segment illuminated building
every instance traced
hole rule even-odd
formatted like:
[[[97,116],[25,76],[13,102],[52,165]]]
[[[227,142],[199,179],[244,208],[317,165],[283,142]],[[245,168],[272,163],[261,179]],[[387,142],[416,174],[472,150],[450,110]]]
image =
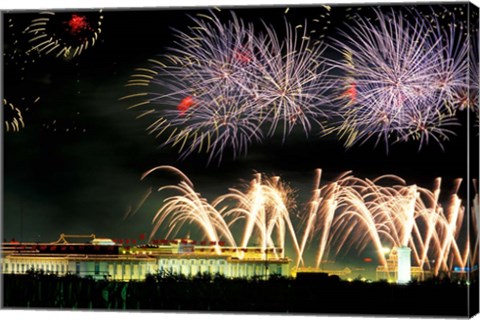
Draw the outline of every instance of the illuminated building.
[[[294,276],[295,277],[297,273],[324,273],[328,275],[329,276],[338,276],[344,278],[352,273],[352,271],[350,268],[346,267],[343,269],[338,269],[332,270],[319,268],[311,267],[301,267],[297,268],[292,268],[292,276]]]
[[[403,248],[398,248],[394,247],[390,252],[386,265],[381,265],[376,268],[376,274],[377,280],[386,280],[389,282],[394,283],[405,284],[414,279],[422,281],[426,279],[431,273],[425,271],[420,267],[411,266],[410,259],[410,253]],[[407,260],[409,261],[401,261],[403,259]]]
[[[196,245],[195,241],[188,239],[175,240],[171,241],[163,240],[148,244],[131,247],[118,244],[109,239],[100,239],[90,234],[91,241],[81,243],[77,242],[71,243],[65,239],[69,236],[62,235],[58,241],[51,243],[2,243],[1,272],[5,274],[24,274],[31,270],[52,273],[59,275],[74,274],[84,277],[89,276],[96,279],[104,279],[125,281],[145,279],[148,274],[174,275],[182,275],[186,277],[192,277],[200,273],[218,274],[227,278],[240,278],[267,277],[271,275],[290,276],[290,259],[279,257],[279,249],[268,249],[265,260],[262,250],[256,247],[240,248],[226,247],[219,243],[208,242]]]
[[[471,267],[463,267],[455,266],[452,271],[451,275],[451,279],[457,281],[463,281],[472,283],[470,282],[477,281],[478,283],[479,275],[479,271],[478,264],[476,264]]]

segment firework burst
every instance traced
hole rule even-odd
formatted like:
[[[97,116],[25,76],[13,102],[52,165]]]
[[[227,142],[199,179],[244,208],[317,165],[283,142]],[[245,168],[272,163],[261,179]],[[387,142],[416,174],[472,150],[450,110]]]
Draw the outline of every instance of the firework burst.
[[[222,95],[209,98],[207,95],[205,100],[197,101],[199,105],[191,110],[187,116],[179,116],[177,111],[166,110],[166,118],[171,119],[169,123],[173,128],[181,128],[177,131],[174,130],[163,145],[169,144],[173,146],[180,145],[179,151],[182,157],[185,157],[194,151],[200,151],[205,150],[209,155],[208,161],[215,159],[220,163],[226,150],[231,148],[234,159],[240,154],[246,154],[248,147],[252,141],[262,142],[263,135],[259,128],[261,120],[258,115],[249,111],[250,104],[244,97],[240,96],[228,99]]]
[[[11,103],[10,103],[5,99],[3,99],[3,105],[4,113],[3,111],[5,130],[8,132],[17,132],[24,128],[25,126],[21,110],[16,107]]]
[[[212,13],[209,15],[198,14],[198,18],[191,17],[193,26],[186,32],[177,31],[177,46],[169,49],[170,53],[166,56],[171,62],[162,71],[171,77],[174,86],[168,91],[181,93],[193,92],[196,97],[201,98],[203,94],[211,96],[218,96],[219,92],[228,99],[230,96],[247,95],[255,88],[249,75],[255,72],[256,58],[254,51],[254,31],[252,25],[247,25],[232,12],[230,20],[226,23],[222,23],[216,15]],[[159,84],[168,86],[169,81],[162,80]]]
[[[148,171],[143,175],[142,179],[157,170],[167,170],[175,173],[183,179],[178,184],[161,187],[158,191],[167,192],[173,192],[174,195],[166,198],[162,206],[155,215],[153,221],[154,227],[149,238],[152,238],[162,225],[168,225],[167,237],[178,233],[185,224],[195,224],[203,231],[205,236],[209,241],[217,243],[222,239],[226,240],[229,246],[243,248],[253,243],[260,243],[265,257],[268,248],[277,257],[283,257],[287,231],[290,234],[295,248],[298,248],[294,228],[289,216],[289,206],[291,189],[279,181],[279,177],[263,177],[258,173],[253,180],[245,186],[245,191],[238,189],[231,189],[229,193],[215,199],[210,203],[198,193],[196,192],[192,183],[185,175],[176,168],[165,166],[161,166]],[[239,246],[230,229],[244,221],[243,235]],[[217,253],[221,252],[217,245]],[[281,248],[279,252],[274,249]],[[242,253],[241,249],[235,251]]]
[[[251,244],[252,238],[262,247],[263,257],[266,258],[266,253],[268,248],[281,248],[280,256],[284,258],[284,250],[287,232],[291,238],[295,250],[299,253],[299,246],[293,224],[290,218],[289,210],[294,207],[292,194],[294,193],[290,187],[281,181],[279,176],[270,177],[257,173],[250,183],[244,187],[245,191],[238,189],[230,189],[228,194],[220,197],[215,201],[215,205],[217,206],[225,202],[230,203],[236,203],[234,207],[223,212],[224,217],[233,217],[232,226],[244,221],[243,236],[240,245],[246,247]]]
[[[209,202],[195,191],[193,184],[178,168],[161,166],[148,171],[142,178],[157,170],[171,171],[182,179],[178,184],[161,187],[158,191],[173,192],[173,196],[167,196],[155,215],[151,239],[162,227],[167,227],[167,236],[174,236],[188,224],[197,226],[203,233],[203,237],[215,243],[224,240],[238,252],[238,258],[242,259],[241,249],[253,244],[261,247],[263,258],[267,259],[267,252],[272,252],[275,258],[283,258],[289,236],[290,244],[296,255],[297,266],[304,265],[309,249],[316,255],[316,267],[320,268],[324,257],[334,258],[353,250],[359,254],[372,247],[376,252],[379,263],[386,268],[387,264],[384,254],[384,247],[395,248],[406,246],[411,247],[413,264],[438,276],[440,271],[451,272],[454,266],[466,267],[470,260],[478,256],[478,238],[468,236],[463,249],[460,235],[465,229],[464,217],[465,209],[457,193],[463,180],[455,179],[453,190],[444,201],[440,200],[442,179],[436,178],[432,190],[415,185],[409,185],[400,177],[393,175],[384,175],[371,180],[358,178],[347,172],[325,185],[321,185],[321,169],[316,170],[314,187],[304,218],[303,230],[293,223],[291,212],[297,208],[293,196],[293,190],[277,176],[270,177],[257,173],[252,180],[240,188],[232,188],[226,193]],[[478,214],[478,193],[474,200],[472,211],[472,222],[476,223]],[[241,238],[237,240],[235,231],[240,231]],[[221,250],[217,247],[216,251],[219,255]]]
[[[322,122],[329,118],[331,111],[327,108],[329,99],[328,95],[331,85],[328,75],[329,69],[326,65],[325,60],[322,56],[325,49],[324,43],[313,44],[306,26],[293,27],[285,21],[286,32],[283,41],[279,38],[273,27],[265,26],[266,33],[258,37],[258,55],[261,65],[257,67],[258,73],[256,80],[258,84],[256,95],[257,99],[257,106],[263,109],[270,124],[269,134],[273,135],[279,126],[282,130],[283,141],[295,126],[300,126],[307,136],[314,127],[323,129]]]
[[[240,95],[227,97],[228,92],[215,96],[202,93],[202,97],[190,96],[184,97],[176,108],[161,108],[160,110],[152,109],[143,112],[139,117],[154,114],[158,117],[147,129],[150,134],[154,134],[158,137],[165,136],[162,146],[168,146],[177,147],[181,159],[185,158],[195,152],[204,152],[208,154],[208,163],[216,159],[220,164],[226,150],[232,150],[234,159],[241,154],[246,154],[252,141],[262,142],[263,135],[260,129],[261,117],[250,110],[250,101],[244,96]]]
[[[378,255],[378,261],[386,267],[386,262],[382,247],[396,247],[407,246],[411,248],[413,261],[423,269],[429,269],[436,275],[442,270],[448,272],[456,265],[466,266],[470,251],[467,245],[463,253],[457,240],[463,226],[464,208],[457,194],[462,179],[456,179],[454,189],[444,207],[439,200],[441,189],[441,178],[436,179],[434,191],[414,185],[406,185],[405,181],[398,176],[390,175],[381,176],[373,180],[357,178],[346,172],[334,181],[320,187],[320,171],[318,169],[315,187],[305,219],[305,225],[297,265],[300,264],[300,258],[307,249],[308,244],[314,245],[318,242],[316,266],[320,267],[322,259],[329,254],[335,256],[352,250],[363,252],[367,246],[373,246]]]
[[[375,21],[359,16],[347,32],[341,32],[344,38],[341,42],[335,39],[337,50],[343,53],[345,58],[341,63],[335,63],[343,73],[341,80],[344,84],[339,96],[344,105],[340,110],[343,117],[342,123],[334,130],[346,139],[346,147],[372,139],[376,139],[376,144],[383,140],[388,150],[389,142],[417,140],[420,148],[433,139],[443,148],[442,143],[454,132],[447,128],[456,125],[455,110],[458,105],[458,92],[465,88],[467,69],[466,56],[468,51],[461,33],[456,33],[453,26],[447,29],[441,29],[437,20],[430,20],[413,11],[404,16],[402,11],[396,12],[392,10],[386,14],[377,9]]]
[[[82,12],[74,13],[45,11],[39,13],[39,17],[33,20],[30,25],[24,32],[31,37],[29,41],[33,47],[28,52],[36,51],[39,54],[47,55],[52,54],[56,57],[61,57],[68,60],[73,58],[81,54],[90,47],[94,46],[102,30],[101,28],[103,17],[102,10],[95,12]]]
[[[422,16],[430,21],[434,27],[430,32],[435,34],[435,38],[442,39],[442,45],[443,55],[438,55],[438,81],[436,85],[442,93],[443,101],[449,105],[449,108],[462,111],[468,109],[472,111],[476,114],[476,121],[478,127],[478,95],[479,63],[478,40],[479,31],[478,22],[478,12],[470,9],[467,15],[465,11],[466,7],[459,6],[453,8],[453,10],[445,8],[441,11],[434,11],[430,9],[431,12],[423,13]]]
[[[188,33],[177,31],[177,47],[169,49],[170,53],[162,57],[162,61],[150,60],[153,64],[151,68],[138,69],[139,73],[135,73],[127,86],[155,86],[165,93],[155,91],[139,94],[143,98],[147,95],[148,99],[130,107],[150,106],[154,107],[142,112],[141,117],[153,113],[158,119],[146,129],[152,134],[166,137],[161,146],[171,145],[179,148],[180,157],[184,158],[194,152],[204,152],[209,154],[209,162],[216,158],[220,163],[227,148],[233,151],[233,157],[246,152],[252,141],[260,141],[262,137],[260,126],[262,121],[260,109],[252,107],[253,83],[248,75],[255,72],[252,37],[253,33],[252,27],[246,25],[232,13],[232,19],[224,25],[215,15],[201,15],[197,18],[192,17],[193,24]]]
[[[329,115],[324,106],[328,100],[324,97],[330,86],[326,76],[328,71],[321,56],[324,49],[321,44],[312,45],[306,31],[300,32],[286,23],[286,36],[283,40],[278,37],[273,28],[265,25],[265,32],[257,34],[252,25],[244,22],[232,12],[230,21],[223,23],[212,11],[210,15],[201,14],[192,18],[193,25],[185,32],[177,31],[176,46],[158,61],[151,60],[152,68],[140,68],[126,86],[156,87],[154,91],[134,94],[123,98],[139,98],[143,100],[130,107],[150,107],[139,116],[153,114],[158,118],[148,129],[149,133],[160,135],[165,134],[167,138],[162,145],[180,146],[181,159],[195,151],[209,153],[209,162],[216,158],[220,163],[226,150],[233,150],[233,158],[246,153],[248,144],[261,141],[265,135],[263,131],[267,128],[267,135],[272,136],[280,129],[284,140],[296,125],[301,126],[307,135],[315,125],[319,125]]]

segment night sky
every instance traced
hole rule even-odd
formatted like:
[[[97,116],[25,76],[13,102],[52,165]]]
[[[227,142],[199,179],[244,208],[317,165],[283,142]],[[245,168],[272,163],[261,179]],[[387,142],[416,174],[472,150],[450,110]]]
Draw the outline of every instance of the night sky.
[[[276,136],[251,146],[247,156],[233,159],[228,151],[220,166],[215,162],[207,164],[207,155],[193,155],[182,161],[178,160],[177,148],[160,148],[161,141],[144,130],[155,119],[151,117],[136,119],[138,111],[128,109],[130,102],[118,99],[135,91],[124,87],[135,68],[149,66],[147,60],[167,52],[174,42],[173,29],[186,31],[190,20],[187,15],[206,11],[200,8],[195,11],[167,10],[103,10],[102,32],[96,44],[77,57],[67,60],[49,55],[24,54],[29,48],[28,38],[20,33],[38,16],[37,12],[8,12],[3,15],[4,45],[4,96],[22,111],[25,127],[18,132],[4,132],[3,238],[30,241],[55,241],[60,233],[73,234],[95,234],[102,237],[121,238],[137,238],[139,234],[150,232],[152,219],[164,196],[155,192],[134,215],[129,214],[149,188],[178,183],[178,179],[170,174],[158,172],[141,181],[141,174],[157,165],[172,165],[186,173],[195,185],[197,191],[210,200],[251,179],[254,172],[279,175],[295,189],[298,207],[291,217],[296,222],[311,194],[315,168],[323,169],[323,182],[330,181],[343,172],[351,170],[356,177],[372,178],[388,173],[400,176],[409,183],[431,188],[436,177],[443,177],[443,190],[447,196],[454,178],[467,176],[467,136],[465,112],[461,116],[461,126],[453,128],[457,134],[444,144],[445,152],[434,143],[419,150],[416,143],[397,144],[390,147],[388,154],[382,144],[375,147],[373,140],[346,150],[336,136],[319,137],[314,135],[308,138],[301,132],[294,132],[282,145],[281,138]],[[258,24],[263,20],[283,30],[284,18],[294,25],[314,20],[327,11],[322,7],[291,7],[285,15],[285,7],[246,9],[235,8],[236,14],[246,21]],[[325,38],[338,36],[336,28],[343,28],[350,22],[344,17],[359,8],[332,7],[330,25],[321,19],[319,29],[326,25]],[[202,238],[192,226],[184,230],[194,238]],[[326,54],[333,58],[341,58],[331,49]],[[459,194],[466,195],[466,183]],[[363,255],[352,260],[361,260]],[[369,12],[366,6],[362,12]]]

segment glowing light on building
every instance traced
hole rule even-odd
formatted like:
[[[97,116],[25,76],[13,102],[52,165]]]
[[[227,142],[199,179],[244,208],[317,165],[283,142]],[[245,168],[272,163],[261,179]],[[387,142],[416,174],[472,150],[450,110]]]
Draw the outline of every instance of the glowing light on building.
[[[405,246],[403,246],[397,249],[398,261],[398,270],[397,283],[400,284],[408,284],[411,280],[411,249]]]

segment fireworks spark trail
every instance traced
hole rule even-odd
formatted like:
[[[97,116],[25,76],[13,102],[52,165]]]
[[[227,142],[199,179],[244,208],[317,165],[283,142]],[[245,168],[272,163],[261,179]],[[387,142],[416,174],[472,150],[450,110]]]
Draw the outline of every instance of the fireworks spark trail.
[[[191,17],[193,25],[187,32],[176,31],[177,37],[176,47],[169,49],[170,53],[164,56],[162,61],[151,60],[153,67],[138,69],[138,73],[134,75],[127,86],[154,86],[160,88],[160,92],[141,93],[132,96],[148,99],[130,107],[133,108],[153,105],[154,111],[150,108],[147,112],[156,116],[157,120],[147,128],[148,133],[166,137],[161,146],[178,147],[181,160],[194,152],[204,152],[209,154],[208,162],[217,159],[220,164],[225,150],[233,150],[233,158],[246,153],[249,145],[254,141],[261,141],[263,136],[259,128],[262,122],[261,111],[252,107],[253,85],[248,75],[255,72],[252,37],[253,31],[251,25],[247,25],[232,13],[232,18],[224,25],[217,16],[211,12],[211,16],[202,14],[197,17]]]
[[[328,75],[331,68],[327,67],[323,57],[323,53],[326,47],[323,43],[313,44],[306,24],[295,28],[285,21],[286,34],[283,40],[279,39],[273,27],[265,26],[265,34],[257,38],[258,43],[256,46],[261,64],[258,68],[259,72],[256,81],[258,88],[256,94],[258,107],[263,109],[270,125],[268,135],[272,135],[281,127],[283,142],[296,125],[300,126],[307,136],[314,129],[323,131],[323,122],[331,116],[331,110],[328,106],[330,89],[333,84],[329,79]]]
[[[217,243],[222,239],[226,239],[229,245],[238,248],[244,248],[253,243],[260,243],[264,258],[267,259],[267,250],[271,251],[275,257],[284,257],[287,231],[289,233],[295,248],[299,249],[293,224],[289,216],[289,195],[291,191],[287,186],[279,182],[279,177],[263,178],[258,173],[244,191],[232,188],[228,194],[220,196],[210,203],[195,192],[193,185],[183,180],[176,185],[170,185],[159,188],[160,192],[173,192],[177,195],[166,198],[162,206],[155,215],[153,221],[154,226],[149,238],[154,236],[162,225],[167,224],[168,228],[167,237],[175,234],[186,224],[195,223],[204,233],[209,240]],[[240,242],[236,241],[230,230],[240,223],[244,223],[244,231]],[[183,175],[178,169],[165,166],[161,166],[156,169],[167,169]],[[230,203],[235,203],[235,207],[231,207]],[[147,175],[155,170],[149,170]],[[217,246],[217,253],[221,252]]]
[[[479,226],[480,210],[480,200],[478,192],[478,180],[474,180],[475,191],[476,191],[471,210],[471,217],[470,224],[471,226],[468,235],[468,242],[466,246],[466,252],[465,256],[467,261],[472,264],[476,264],[474,263],[479,261],[479,248],[480,238],[478,234],[478,230],[480,230]]]
[[[387,150],[390,143],[405,142],[411,140],[418,141],[419,149],[433,141],[443,148],[443,142],[455,133],[449,128],[457,124],[455,113],[458,91],[466,86],[466,62],[467,48],[464,44],[465,37],[453,27],[440,29],[438,20],[429,20],[414,11],[403,12],[392,9],[384,14],[380,9],[375,9],[375,22],[359,15],[349,27],[348,31],[341,31],[343,40],[334,39],[336,49],[346,57],[342,62],[333,62],[343,73],[339,80],[345,83],[338,95],[340,104],[343,100],[344,107],[339,109],[343,119],[332,131],[337,133],[342,139],[346,139],[345,146],[347,147],[373,139],[376,145],[383,141]]]
[[[227,93],[236,97],[239,93],[250,94],[252,84],[249,75],[255,72],[254,35],[253,25],[247,25],[232,12],[230,20],[225,24],[211,11],[209,15],[199,14],[197,18],[191,17],[194,27],[189,27],[188,33],[177,31],[178,42],[176,47],[170,48],[170,53],[166,56],[175,63],[169,64],[165,70],[169,75],[173,76],[182,90],[198,91],[196,96],[201,98],[202,93],[215,97],[219,88],[228,88]]]
[[[179,194],[165,198],[162,206],[156,213],[152,221],[153,227],[149,239],[151,240],[165,221],[168,221],[168,231],[167,236],[174,235],[180,230],[185,223],[189,224],[194,223],[203,231],[208,239],[218,243],[221,237],[225,238],[231,246],[236,246],[235,241],[225,221],[221,216],[219,212],[195,191],[190,180],[188,179],[180,181],[177,185],[170,185],[158,188],[158,191],[169,191]],[[185,176],[182,172],[175,168],[168,166],[160,166],[146,172],[142,177],[142,179],[155,170],[168,170],[177,174],[181,177]],[[221,252],[218,246],[216,248],[217,253]]]
[[[24,128],[25,126],[22,113],[20,109],[16,107],[11,103],[10,103],[5,99],[3,99],[3,106],[4,124],[6,132],[17,132]]]
[[[457,194],[462,181],[458,178],[451,193],[444,206],[440,203],[441,179],[436,179],[433,190],[407,184],[403,179],[394,175],[384,175],[372,180],[357,178],[347,171],[326,185],[321,185],[321,169],[315,171],[312,196],[307,207],[303,228],[298,229],[291,218],[291,211],[297,207],[291,196],[293,192],[278,176],[270,177],[256,174],[252,180],[241,188],[234,188],[210,202],[200,196],[191,183],[183,179],[177,184],[158,188],[162,192],[172,192],[176,194],[166,198],[153,219],[154,226],[150,238],[159,231],[161,226],[167,227],[167,236],[176,234],[187,224],[194,224],[202,230],[206,238],[217,243],[223,239],[238,250],[253,244],[261,245],[263,259],[267,259],[267,252],[273,252],[275,258],[283,258],[288,235],[296,256],[295,260],[297,267],[306,263],[305,257],[314,249],[316,267],[321,268],[325,257],[337,256],[355,250],[359,254],[373,246],[380,264],[387,267],[387,262],[383,251],[384,247],[395,248],[406,246],[411,247],[413,263],[423,270],[431,270],[435,276],[442,271],[451,272],[454,266],[465,267],[478,246],[478,239],[467,239],[466,246],[460,245],[459,237],[464,228],[464,208]],[[158,169],[166,169],[184,176],[177,168],[161,166],[149,171],[150,173]],[[232,230],[240,230],[240,238],[236,239]],[[475,244],[472,252],[470,241]],[[221,252],[217,246],[217,253]],[[239,253],[240,260],[243,255]]]
[[[311,42],[315,45],[320,44],[325,37],[328,31],[331,27],[332,21],[331,13],[332,7],[328,6],[320,6],[315,8],[315,17],[308,21],[309,28],[304,30],[308,32],[308,36],[306,35],[303,37],[312,37]],[[287,8],[284,14],[286,18],[297,15],[296,8]],[[290,9],[293,11],[290,15]],[[308,24],[305,22],[305,26]]]
[[[182,172],[178,169],[172,166],[164,165],[160,166],[158,166],[151,169],[147,171],[141,176],[141,180],[143,180],[149,175],[156,171],[163,170],[168,171],[177,175],[181,178],[181,180],[186,182],[189,186],[193,187],[193,184],[189,178]]]
[[[152,66],[148,68],[139,68],[126,86],[150,90],[126,96],[120,99],[141,99],[129,108],[149,108],[138,117],[153,115],[157,118],[147,129],[148,133],[165,137],[162,146],[179,147],[180,158],[184,159],[194,152],[207,153],[209,163],[215,159],[220,163],[227,151],[232,153],[233,158],[247,154],[248,146],[262,141],[265,135],[272,136],[277,132],[282,132],[283,142],[295,127],[300,127],[308,137],[311,131],[323,127],[323,123],[329,116],[327,93],[332,85],[327,76],[330,69],[322,57],[325,46],[321,44],[312,44],[306,28],[295,28],[285,21],[285,39],[280,39],[273,28],[265,24],[262,34],[231,12],[229,21],[223,23],[217,15],[211,11],[207,14],[200,14],[191,18],[192,24],[186,32],[176,30],[177,40],[169,52],[158,60],[150,60]]]
[[[448,104],[450,109],[461,110],[468,109],[472,110],[477,117],[476,122],[478,127],[478,67],[479,63],[478,48],[478,12],[470,9],[468,14],[465,13],[466,6],[461,6],[450,8],[443,8],[443,10],[434,10],[431,8],[425,12],[417,12],[424,18],[429,20],[433,27],[430,32],[435,34],[435,38],[442,38],[442,45],[443,55],[438,55],[438,78],[437,85],[442,94],[443,100],[439,101]]]
[[[306,218],[300,253],[303,255],[306,249],[308,240],[311,246],[318,240],[316,267],[320,267],[325,255],[346,253],[353,248],[358,252],[365,250],[367,246],[372,245],[377,253],[380,264],[387,266],[382,247],[408,246],[412,249],[413,261],[423,269],[430,269],[436,275],[442,270],[450,272],[454,263],[464,268],[467,254],[460,252],[457,240],[463,225],[463,207],[456,193],[462,180],[457,180],[455,189],[444,210],[439,202],[441,179],[437,179],[433,191],[413,185],[409,186],[400,178],[392,175],[383,176],[373,180],[361,179],[352,176],[347,172],[336,180],[321,187],[318,184],[310,202],[315,211],[310,210]],[[430,264],[431,260],[436,260],[435,267]],[[297,258],[297,267],[300,262]],[[394,185],[390,187],[383,184]]]
[[[433,237],[436,244],[440,242],[433,226],[436,226],[443,210],[439,204],[439,200],[441,183],[441,179],[437,178],[435,181],[435,185],[433,191],[424,189],[420,189],[424,196],[425,202],[417,202],[416,209],[419,221],[425,220],[425,225],[428,226],[425,232],[423,242],[419,243],[422,254],[419,257],[419,265],[422,266],[426,263],[429,267],[430,260],[427,259],[427,250],[424,248],[429,248]],[[417,226],[415,229],[415,234],[418,238],[422,237]]]
[[[246,192],[236,189],[229,189],[230,193],[220,197],[215,201],[215,205],[219,205],[224,202],[228,203],[232,202],[237,203],[235,207],[224,212],[223,217],[233,217],[233,221],[229,224],[233,226],[244,220],[244,230],[242,239],[240,243],[240,247],[246,247],[251,243],[253,235],[256,234],[257,242],[261,244],[263,254],[266,259],[267,249],[273,249],[275,255],[279,254],[274,250],[277,246],[282,249],[280,257],[284,257],[284,250],[287,230],[290,235],[297,256],[300,250],[293,224],[289,215],[289,210],[292,202],[291,195],[293,192],[289,187],[280,181],[280,177],[264,177],[260,174],[256,174],[254,178],[246,188]],[[273,235],[276,233],[276,241]]]
[[[441,28],[439,20],[435,17],[432,18],[431,28],[432,39],[442,39],[443,41],[439,43],[439,49],[442,51],[437,53],[437,73],[435,85],[438,87],[440,98],[437,100],[439,104],[447,104],[452,109],[458,108],[460,109],[464,108],[461,93],[468,91],[468,75],[469,61],[468,57],[469,51],[469,42],[458,27],[453,14],[447,28]]]
[[[103,19],[102,10],[97,11],[72,13],[45,11],[39,13],[38,18],[33,19],[24,32],[31,37],[29,41],[33,47],[28,52],[36,52],[41,55],[47,55],[51,54],[64,59],[69,60],[76,57],[89,48],[95,45],[102,30],[102,23]]]
[[[195,108],[189,110],[188,116],[182,117],[171,115],[172,120],[168,123],[175,129],[170,135],[162,144],[162,146],[170,145],[173,147],[178,146],[179,150],[180,158],[183,159],[195,151],[208,153],[208,163],[216,159],[220,165],[226,150],[231,150],[234,159],[241,155],[245,155],[252,142],[259,142],[263,140],[263,135],[260,129],[260,120],[258,116],[249,111],[249,102],[245,101],[242,97],[226,99],[223,95],[203,101]],[[165,112],[167,118],[177,110],[169,110]]]
[[[145,193],[142,197],[138,203],[134,208],[130,205],[127,209],[126,213],[124,215],[123,220],[125,220],[130,217],[133,217],[140,209],[147,200],[152,193],[153,191],[151,187],[145,192]]]
[[[205,234],[210,241],[218,242],[221,236],[225,237],[231,246],[236,246],[235,242],[226,222],[221,217],[216,209],[212,207],[209,203],[184,182],[180,182],[178,186],[171,186],[160,188],[159,191],[171,190],[179,192],[182,195],[169,197],[164,200],[164,205],[159,209],[154,218],[154,227],[150,236],[151,239],[162,223],[168,218],[170,218],[169,225],[169,230],[167,237],[176,232],[186,223],[195,223],[202,228]]]
[[[8,15],[9,18],[5,17],[5,29],[3,35],[3,68],[5,77],[8,77],[10,83],[14,81],[24,82],[28,78],[30,68],[34,65],[38,57],[28,54],[29,45],[28,41],[29,37],[23,31],[25,27],[22,17],[13,15]]]
[[[314,233],[312,231],[319,207],[322,200],[321,195],[320,183],[321,183],[322,170],[318,168],[315,172],[314,182],[312,196],[311,200],[309,201],[307,217],[305,230],[304,230],[299,252],[296,263],[297,269],[301,262],[302,264],[302,259],[309,236]],[[323,256],[323,249],[319,252],[319,256]],[[327,242],[323,239],[320,244],[324,244]],[[329,229],[325,228],[324,232]]]

